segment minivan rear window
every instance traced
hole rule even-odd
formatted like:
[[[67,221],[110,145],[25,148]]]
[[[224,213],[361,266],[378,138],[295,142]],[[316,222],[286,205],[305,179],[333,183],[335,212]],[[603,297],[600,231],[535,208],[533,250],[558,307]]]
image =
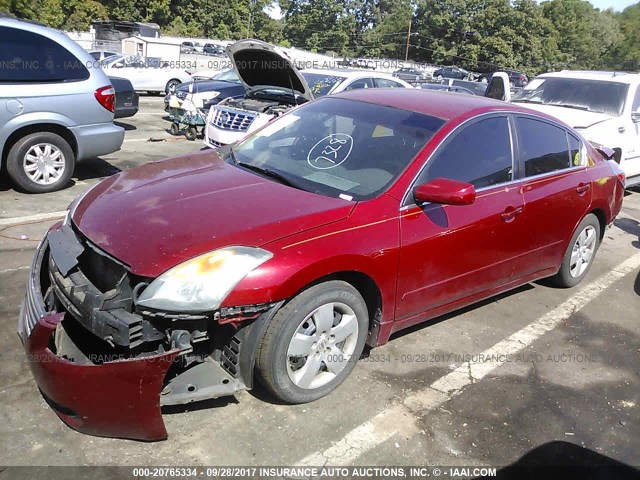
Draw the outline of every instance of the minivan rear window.
[[[0,27],[0,82],[9,83],[40,83],[63,82],[85,80],[89,78],[89,72],[84,64],[65,48],[54,41],[42,35],[24,30],[7,27]]]

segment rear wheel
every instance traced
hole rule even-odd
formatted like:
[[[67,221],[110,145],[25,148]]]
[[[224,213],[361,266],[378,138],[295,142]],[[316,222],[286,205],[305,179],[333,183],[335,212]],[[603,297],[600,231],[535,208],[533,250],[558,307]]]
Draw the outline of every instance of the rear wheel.
[[[600,239],[600,223],[597,217],[592,214],[588,214],[581,222],[576,229],[567,249],[564,256],[562,265],[559,271],[552,279],[553,283],[561,287],[572,287],[580,283],[589,271],[599,245]]]
[[[343,281],[329,281],[309,288],[298,295],[277,312],[268,326],[257,355],[257,368],[264,385],[278,398],[289,403],[304,403],[318,399],[332,392],[349,374],[362,353],[368,330],[368,310],[363,298],[355,288]]]
[[[167,82],[167,83],[165,87],[165,92],[166,94],[173,93],[173,92],[177,86],[181,83],[180,80],[176,79],[172,79]]]
[[[59,135],[49,132],[40,132],[28,135],[17,141],[10,150],[7,159],[7,170],[11,178],[17,186],[30,193],[42,193],[56,191],[66,186],[72,175],[75,164],[75,155],[67,141]]]

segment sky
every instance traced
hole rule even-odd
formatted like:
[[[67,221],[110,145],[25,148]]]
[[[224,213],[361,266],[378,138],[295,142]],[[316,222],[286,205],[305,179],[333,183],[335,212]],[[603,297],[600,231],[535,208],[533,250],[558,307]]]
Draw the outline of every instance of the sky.
[[[621,11],[625,8],[638,2],[638,0],[588,0],[597,8],[603,10],[608,8],[612,8],[617,11]]]

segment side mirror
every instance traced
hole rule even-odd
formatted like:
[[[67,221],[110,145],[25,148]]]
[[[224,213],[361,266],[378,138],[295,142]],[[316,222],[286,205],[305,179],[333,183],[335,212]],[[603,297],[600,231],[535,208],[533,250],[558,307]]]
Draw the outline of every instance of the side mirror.
[[[421,204],[426,202],[433,203],[455,205],[468,205],[474,203],[476,196],[475,187],[471,184],[464,182],[443,178],[437,178],[424,184],[416,186],[413,191],[413,195],[416,203]]]
[[[501,100],[507,101],[511,101],[511,95],[509,79],[508,75],[504,72],[495,72],[492,76],[491,80],[488,85],[487,89],[485,93],[485,97]]]
[[[637,112],[632,112],[632,121],[636,123],[640,123],[640,107]]]

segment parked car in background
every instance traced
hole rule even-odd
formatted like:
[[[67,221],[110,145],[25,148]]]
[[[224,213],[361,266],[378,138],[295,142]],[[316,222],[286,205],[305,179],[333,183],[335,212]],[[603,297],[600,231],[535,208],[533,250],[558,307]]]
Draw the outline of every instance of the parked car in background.
[[[134,89],[131,83],[128,79],[116,77],[108,77],[115,90],[115,107],[114,118],[124,118],[133,116],[138,112],[139,104],[139,98],[138,94]]]
[[[300,72],[302,77],[308,86],[314,98],[325,95],[363,88],[413,88],[411,84],[389,74],[378,72],[370,72],[347,69],[305,69]]]
[[[191,76],[189,72],[183,69],[173,68],[160,59],[133,55],[125,55],[121,54],[107,58],[101,62],[102,69],[109,75],[126,78],[130,81],[136,91],[143,91],[155,93],[168,93],[179,84],[189,80]]]
[[[459,87],[467,89],[473,92],[474,95],[484,96],[487,90],[487,86],[488,84],[466,80],[449,79],[442,81],[453,87]]]
[[[428,72],[417,70],[419,69],[408,67],[403,67],[393,72],[393,76],[401,79],[408,82],[417,83],[425,81],[431,79],[432,77]]]
[[[528,78],[524,73],[513,70],[507,69],[496,70],[507,73],[509,77],[510,85],[513,87],[521,88],[525,86],[528,82]],[[485,84],[489,83],[492,77],[495,72],[482,74],[478,77],[478,81]]]
[[[172,97],[175,97],[174,103],[175,107],[179,107],[181,102],[191,93],[194,104],[199,108],[207,108],[229,97],[236,98],[244,96],[246,91],[234,69],[227,69],[219,73],[209,80],[192,80],[179,85],[173,92],[166,95],[164,99],[165,110],[168,109],[172,101]]]
[[[458,86],[453,86],[448,84],[442,83],[424,83],[417,86],[417,88],[428,90],[442,91],[449,92],[460,93],[464,94],[475,95],[473,91],[467,88]]]
[[[116,55],[120,55],[120,53],[111,51],[99,50],[94,50],[89,52],[89,53],[96,61],[100,61],[105,59]]]
[[[444,67],[434,71],[433,78],[440,80],[444,78],[450,78],[463,80],[469,78],[469,72],[463,69],[456,67]]]
[[[203,49],[203,53],[208,55],[219,56],[225,56],[225,50],[223,46],[221,45],[208,43],[204,45]]]
[[[281,403],[313,402],[335,391],[352,371],[366,346],[384,345],[394,333],[544,277],[565,288],[585,280],[606,230],[620,212],[625,187],[618,164],[606,160],[573,129],[547,115],[517,105],[474,96],[399,89],[360,89],[324,97],[302,105],[235,145],[127,169],[103,181],[73,203],[65,221],[52,227],[36,251],[17,328],[38,389],[61,419],[78,431],[96,435],[152,440],[167,438],[160,406],[188,404],[250,389],[259,381]],[[364,395],[360,400],[364,409],[371,403]],[[296,76],[292,84],[305,93]]]
[[[200,47],[198,43],[190,41],[186,41],[181,43],[180,53],[188,54],[192,54],[197,53],[202,51],[202,47]]]
[[[88,68],[94,61],[92,56],[62,32],[27,22],[0,17],[0,64],[5,68],[0,69],[0,137],[1,161],[14,184],[25,191],[36,193],[55,191],[65,187],[71,178],[76,162],[88,158],[111,153],[120,149],[124,138],[124,130],[113,123],[115,103],[115,90],[101,68]]]
[[[205,145],[213,148],[235,142],[295,106],[320,96],[361,88],[413,88],[409,84],[388,74],[361,70],[335,69],[306,69],[299,72],[281,49],[263,42],[252,40],[244,40],[227,47],[231,60],[248,93],[243,99],[228,99],[215,105],[209,112],[204,138]]]
[[[635,73],[591,71],[562,71],[540,75],[529,82],[524,89],[513,97],[512,101],[553,116],[572,126],[589,140],[616,150],[615,157],[626,174],[628,186],[640,184],[640,74]]]

